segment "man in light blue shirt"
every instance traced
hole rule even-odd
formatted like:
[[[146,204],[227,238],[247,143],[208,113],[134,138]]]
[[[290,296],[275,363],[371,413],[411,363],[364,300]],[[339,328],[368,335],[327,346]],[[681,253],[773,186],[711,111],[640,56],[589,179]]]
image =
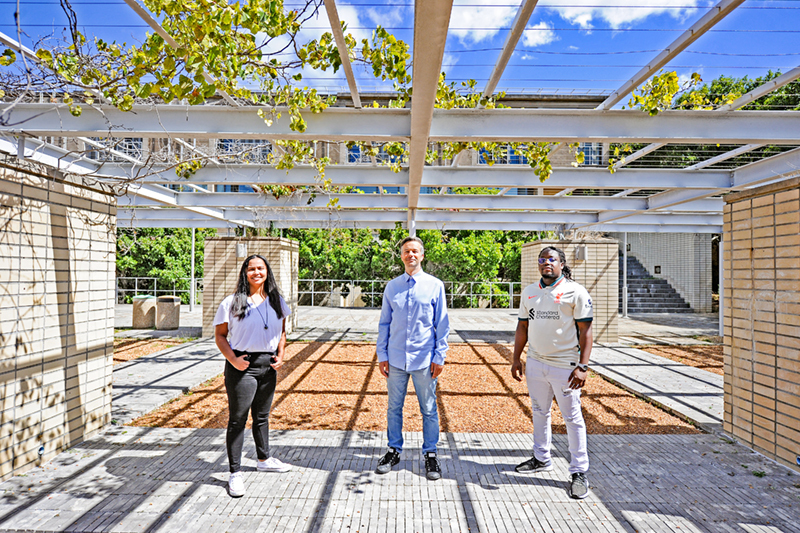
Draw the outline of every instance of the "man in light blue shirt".
[[[423,243],[418,237],[409,237],[400,242],[401,258],[405,266],[405,273],[389,282],[384,291],[377,343],[377,355],[381,372],[387,379],[388,398],[387,429],[389,450],[379,462],[376,473],[386,474],[399,462],[403,444],[403,410],[409,378],[413,380],[423,420],[423,443],[422,450],[426,466],[426,477],[430,480],[441,479],[441,470],[437,456],[437,445],[439,438],[439,424],[436,397],[437,379],[444,367],[449,326],[444,285],[440,280],[423,272],[421,265],[424,255]]]

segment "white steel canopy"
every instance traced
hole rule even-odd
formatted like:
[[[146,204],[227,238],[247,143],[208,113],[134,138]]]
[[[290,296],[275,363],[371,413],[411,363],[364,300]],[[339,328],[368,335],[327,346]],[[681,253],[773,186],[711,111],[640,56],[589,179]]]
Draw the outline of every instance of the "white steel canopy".
[[[800,66],[717,111],[665,111],[653,117],[637,110],[612,109],[636,88],[737,8],[744,0],[723,0],[688,26],[686,31],[608,96],[598,98],[594,109],[435,109],[435,100],[452,8],[452,0],[417,0],[414,5],[413,96],[408,109],[365,109],[349,62],[334,0],[324,1],[344,64],[352,107],[331,107],[318,114],[306,113],[307,129],[301,134],[289,128],[288,112],[268,126],[254,107],[240,105],[226,93],[213,105],[137,105],[128,113],[104,104],[86,107],[80,117],[71,116],[65,104],[19,103],[13,108],[13,120],[0,127],[0,151],[53,168],[56,172],[89,176],[127,186],[118,209],[118,226],[161,227],[225,227],[271,223],[276,227],[347,227],[390,228],[399,223],[413,229],[583,230],[649,232],[721,232],[723,193],[800,175],[800,129],[796,111],[742,111],[736,109],[800,77]],[[332,164],[326,168],[326,177],[334,187],[373,188],[375,192],[329,194],[318,188],[317,169],[301,165],[285,172],[262,162],[230,162],[217,154],[207,158],[206,164],[187,179],[176,175],[174,164],[147,161],[105,148],[115,156],[108,161],[93,160],[47,142],[45,138],[74,139],[104,151],[97,138],[166,139],[184,146],[192,156],[204,153],[193,144],[198,140],[237,139],[268,143],[279,140],[338,143],[349,141],[407,143],[409,160],[398,173],[378,164],[374,156],[364,165]],[[462,154],[454,160],[426,165],[426,152],[431,143],[476,141],[562,143],[631,143],[648,145],[629,156],[614,174],[602,166],[556,167],[548,180],[541,184],[529,166],[506,164],[485,165]],[[705,160],[679,168],[629,168],[625,165],[673,144],[731,146]],[[537,3],[523,0],[483,94],[491,96]],[[743,166],[723,168],[719,164],[770,145],[781,147],[779,153]],[[259,185],[307,186],[307,191],[280,198],[258,192],[236,192]],[[451,194],[455,187],[483,187],[502,190],[496,194]],[[149,13],[132,0],[126,0],[148,24],[163,33]],[[20,49],[14,40],[0,34],[2,44]]]

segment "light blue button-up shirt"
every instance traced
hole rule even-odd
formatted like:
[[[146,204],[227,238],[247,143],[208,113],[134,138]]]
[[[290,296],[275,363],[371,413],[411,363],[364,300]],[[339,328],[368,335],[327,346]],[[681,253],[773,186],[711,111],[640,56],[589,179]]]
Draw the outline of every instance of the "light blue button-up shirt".
[[[429,367],[432,362],[440,365],[444,365],[449,329],[449,318],[447,312],[444,284],[438,279],[421,271],[412,277],[405,273],[389,282],[385,288],[377,338],[377,353],[379,362],[388,361],[391,366],[409,371],[413,371]]]

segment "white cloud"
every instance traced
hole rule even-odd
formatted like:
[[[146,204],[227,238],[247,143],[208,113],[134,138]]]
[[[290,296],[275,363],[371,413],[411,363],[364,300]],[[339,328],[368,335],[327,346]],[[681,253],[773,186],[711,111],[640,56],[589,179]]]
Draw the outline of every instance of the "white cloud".
[[[450,20],[450,33],[456,37],[463,44],[478,43],[485,40],[491,40],[502,28],[510,25],[518,11],[517,7],[509,6],[509,0],[460,0],[459,5],[453,7]]]
[[[637,7],[605,7],[612,5],[619,5],[619,0],[569,0],[570,7],[554,9],[562,18],[573,24],[585,29],[591,29],[596,21],[603,21],[610,27],[616,29],[633,25],[642,21],[653,15],[668,14],[678,20],[682,20],[695,12],[697,8],[707,5],[706,0],[640,0]]]
[[[448,78],[459,59],[456,54],[445,53],[443,57],[442,65],[442,69]]]
[[[527,27],[523,34],[523,45],[529,47],[534,47],[546,45],[558,39],[550,24],[544,21],[540,22],[540,23]]]
[[[389,5],[380,9],[372,7],[366,9],[362,8],[361,11],[369,21],[371,21],[373,26],[391,27],[400,25],[403,21],[407,14],[411,12],[411,9]]]
[[[579,48],[579,47],[571,45],[567,47],[569,48],[567,49],[572,50],[578,50]]]

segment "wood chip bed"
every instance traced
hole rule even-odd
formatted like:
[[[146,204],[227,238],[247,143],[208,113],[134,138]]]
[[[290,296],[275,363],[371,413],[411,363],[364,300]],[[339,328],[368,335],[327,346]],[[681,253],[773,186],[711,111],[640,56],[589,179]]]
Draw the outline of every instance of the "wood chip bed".
[[[703,345],[675,346],[649,345],[647,346],[638,346],[638,348],[649,353],[663,357],[679,363],[698,368],[720,375],[724,375],[723,368],[723,345]]]
[[[136,359],[143,356],[148,355],[194,340],[190,338],[181,338],[165,340],[151,339],[123,338],[114,338],[114,346],[113,363],[115,367],[118,364]]]
[[[286,363],[279,373],[276,393],[270,420],[272,429],[318,429],[386,431],[386,381],[378,370],[374,343],[301,343],[288,344]],[[525,383],[516,382],[510,375],[511,346],[499,344],[457,344],[450,347],[444,372],[440,378],[438,400],[441,429],[447,432],[529,433],[532,429],[530,403]],[[698,433],[694,427],[592,374],[583,392],[583,408],[589,434],[677,434]],[[135,421],[130,425],[143,426],[197,428],[225,428],[228,417],[224,381],[220,375],[178,399]],[[406,431],[421,431],[421,418],[411,384],[404,415]],[[561,412],[553,408],[553,432],[565,433]]]

